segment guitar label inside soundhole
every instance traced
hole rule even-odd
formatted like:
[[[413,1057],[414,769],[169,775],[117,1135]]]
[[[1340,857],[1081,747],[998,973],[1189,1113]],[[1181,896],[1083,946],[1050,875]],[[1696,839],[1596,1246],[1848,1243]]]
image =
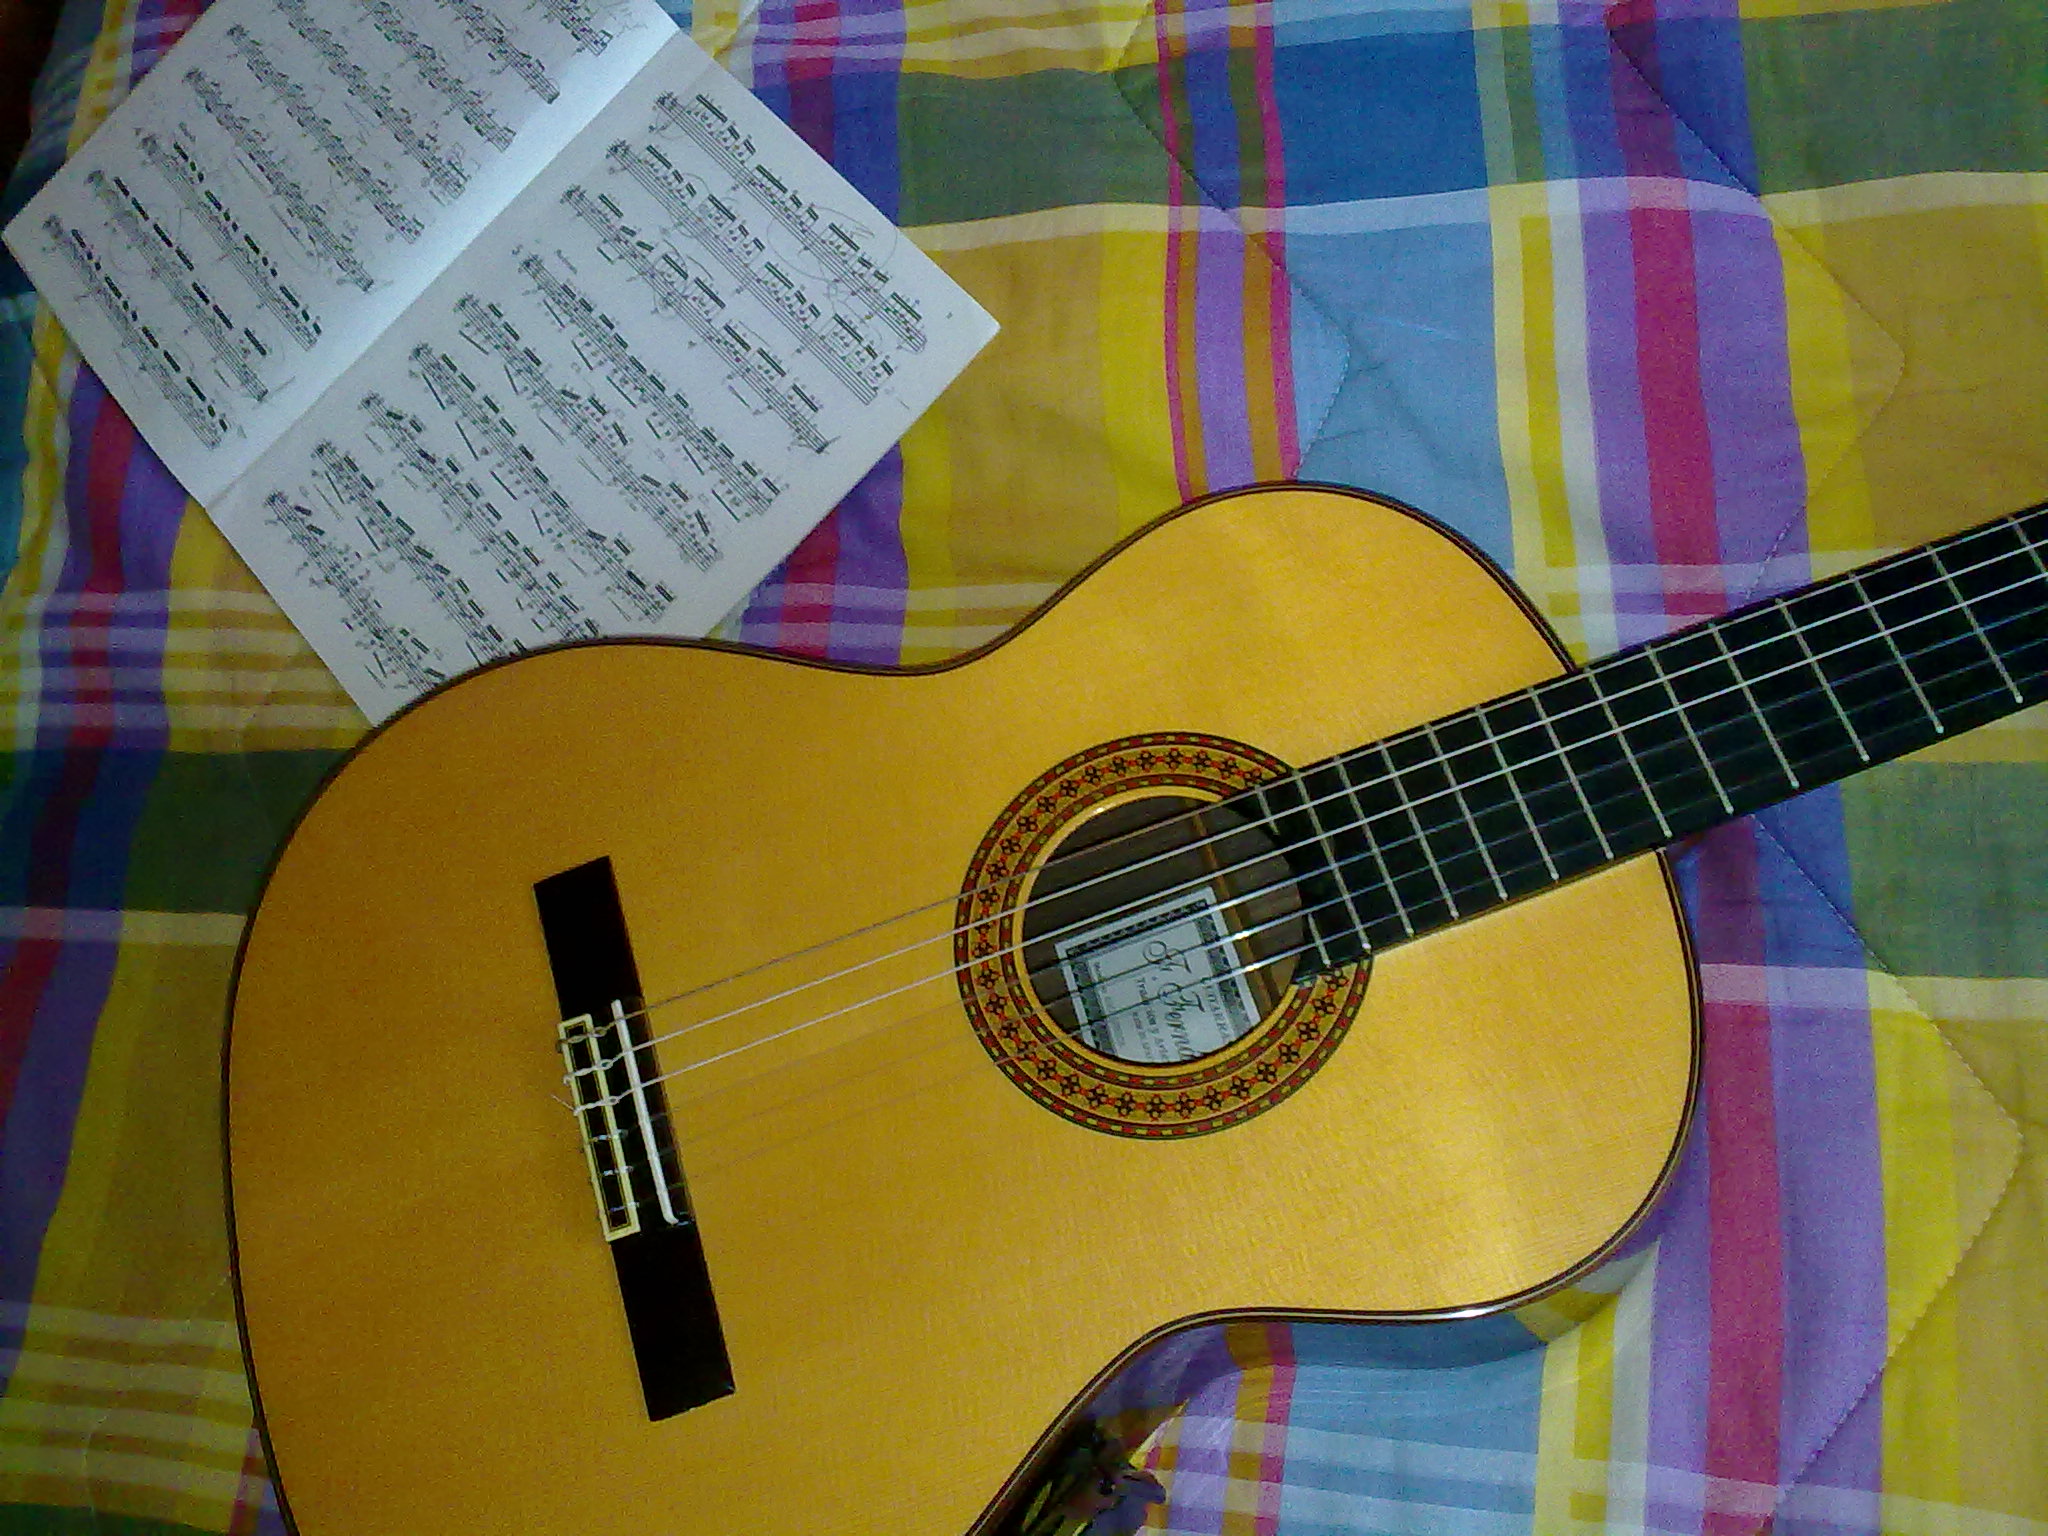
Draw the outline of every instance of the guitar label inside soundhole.
[[[1248,1031],[1261,1016],[1220,903],[1209,888],[1203,885],[1130,915],[1125,921],[1055,942],[1062,969],[1080,1018],[1080,1036],[1091,1048],[1126,1061],[1169,1065],[1222,1049]]]

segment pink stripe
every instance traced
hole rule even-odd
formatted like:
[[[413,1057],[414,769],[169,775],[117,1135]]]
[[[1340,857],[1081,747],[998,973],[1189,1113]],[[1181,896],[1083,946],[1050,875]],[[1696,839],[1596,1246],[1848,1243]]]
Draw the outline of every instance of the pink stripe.
[[[1281,1324],[1268,1325],[1272,1377],[1262,1438],[1259,1474],[1258,1504],[1254,1525],[1255,1536],[1279,1536],[1281,1505],[1284,1497],[1286,1440],[1296,1374],[1291,1331]]]
[[[1300,449],[1291,360],[1291,287],[1286,270],[1285,231],[1276,219],[1263,237],[1269,260],[1269,314],[1276,415],[1275,432],[1282,474],[1292,476],[1299,467]],[[1263,205],[1272,211],[1286,208],[1285,147],[1274,76],[1274,37],[1271,0],[1258,0],[1253,13],[1256,33],[1253,61],[1265,173]]]
[[[1176,112],[1173,85],[1173,46],[1167,21],[1172,6],[1164,2],[1154,9],[1157,72],[1163,140],[1167,165],[1167,229],[1163,307],[1164,364],[1177,490],[1183,500],[1196,494],[1190,469],[1183,402],[1183,384],[1179,353],[1181,337],[1181,295],[1180,266],[1185,250],[1180,215],[1184,205],[1182,178],[1185,152]]]
[[[1658,558],[1669,564],[1704,566],[1719,562],[1712,453],[1699,365],[1700,343],[1692,230],[1689,212],[1639,206],[1630,211],[1629,224],[1636,268],[1636,333],[1639,388],[1650,408],[1645,414],[1650,498]]]
[[[1711,1329],[1704,1472],[1709,1477],[1775,1486],[1779,1473],[1779,1423],[1783,1374],[1784,1282],[1769,1006],[1710,998],[1705,1002],[1705,1079],[1713,1088],[1705,1097],[1711,1266],[1709,1286]],[[1766,953],[1755,834],[1746,828],[1705,840],[1700,846],[1701,888],[1717,894],[1702,915],[1704,950],[1761,964]],[[1706,1536],[1754,1536],[1755,1520],[1732,1511],[1709,1510],[1704,1528]]]
[[[839,515],[835,511],[813,530],[789,557],[782,602],[776,618],[775,648],[791,653],[820,657],[829,655],[835,609],[831,600],[833,580],[839,561]]]

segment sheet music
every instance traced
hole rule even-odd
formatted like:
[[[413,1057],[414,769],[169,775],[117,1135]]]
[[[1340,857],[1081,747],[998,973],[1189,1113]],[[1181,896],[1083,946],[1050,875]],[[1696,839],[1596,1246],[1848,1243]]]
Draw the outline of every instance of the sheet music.
[[[909,426],[996,329],[976,304],[694,44],[678,34],[332,386],[210,510],[226,533],[373,719],[474,664],[549,641],[608,633],[704,634]]]
[[[192,495],[209,505],[361,352],[653,56],[676,29],[650,0],[255,0],[220,0],[7,229],[7,242],[142,433]]]

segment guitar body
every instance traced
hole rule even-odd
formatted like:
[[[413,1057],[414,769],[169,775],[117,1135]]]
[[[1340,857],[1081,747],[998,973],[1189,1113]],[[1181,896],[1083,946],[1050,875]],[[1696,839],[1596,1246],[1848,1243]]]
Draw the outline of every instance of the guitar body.
[[[393,720],[349,759],[303,817],[267,884],[238,969],[228,1056],[228,1145],[238,1290],[259,1402],[292,1520],[305,1536],[630,1530],[701,1536],[870,1531],[939,1536],[990,1528],[1007,1482],[1120,1357],[1176,1325],[1221,1314],[1442,1315],[1526,1299],[1597,1259],[1661,1190],[1689,1116],[1695,1073],[1695,1004],[1686,937],[1662,861],[1647,855],[1387,951],[1372,962],[1340,1045],[1284,1099],[1204,1135],[1112,1134],[1051,1111],[996,1066],[950,977],[955,900],[985,838],[1046,770],[1108,742],[1195,732],[1299,765],[1553,675],[1563,664],[1521,601],[1468,549],[1416,515],[1352,494],[1287,488],[1202,502],[1121,547],[1017,633],[957,665],[902,673],[829,668],[708,645],[629,643],[561,648],[476,674]],[[657,1000],[759,965],[657,1052],[733,1370],[732,1394],[656,1423],[647,1417],[557,1053],[555,997],[534,904],[535,881],[603,855],[611,860],[646,997]],[[922,948],[779,1000],[792,968],[771,963],[867,926]]]

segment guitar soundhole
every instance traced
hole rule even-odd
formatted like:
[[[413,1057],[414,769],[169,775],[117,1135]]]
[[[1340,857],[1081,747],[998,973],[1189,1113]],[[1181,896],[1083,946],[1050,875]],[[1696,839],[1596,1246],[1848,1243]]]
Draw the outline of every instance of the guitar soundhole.
[[[1023,926],[1025,970],[1040,1006],[1084,1047],[1118,1061],[1165,1067],[1225,1050],[1278,1007],[1292,979],[1305,937],[1298,891],[1273,841],[1221,806],[1183,795],[1157,793],[1113,804],[1088,817],[1058,843],[1033,880]]]
[[[1357,1018],[1368,980],[1363,962],[1314,971],[1296,964],[1307,926],[1290,872],[1271,841],[1224,809],[1222,802],[1288,771],[1285,763],[1245,743],[1198,733],[1156,733],[1103,742],[1057,763],[1019,790],[989,827],[964,874],[954,924],[955,975],[965,1017],[993,1066],[1039,1106],[1093,1132],[1150,1140],[1220,1133],[1277,1108],[1312,1079]]]

